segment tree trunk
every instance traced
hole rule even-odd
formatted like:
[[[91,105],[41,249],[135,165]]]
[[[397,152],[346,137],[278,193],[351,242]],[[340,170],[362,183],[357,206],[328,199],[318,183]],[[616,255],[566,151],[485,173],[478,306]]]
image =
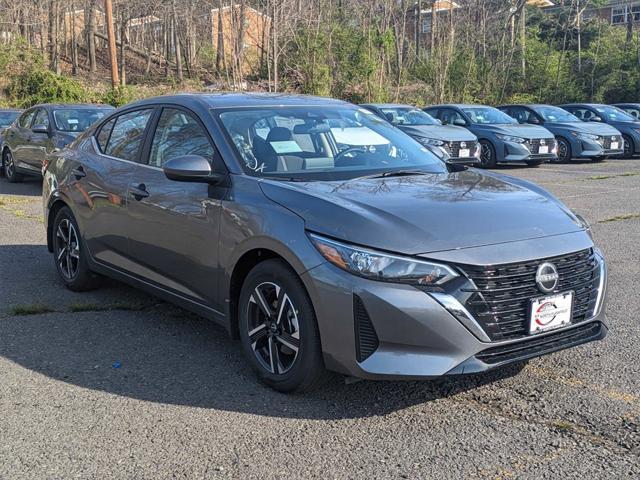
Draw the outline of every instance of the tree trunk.
[[[119,87],[119,75],[117,61],[116,41],[113,20],[113,11],[112,0],[104,0],[105,20],[107,29],[108,45],[111,68],[111,74],[112,88],[116,91]]]
[[[96,31],[96,0],[90,0],[87,16],[88,16],[87,33],[87,47],[89,67],[90,72],[94,74],[97,70],[96,53],[96,39],[95,35]]]
[[[182,59],[182,55],[176,20],[177,18],[177,13],[175,1],[173,3],[173,33],[176,65],[178,80],[181,85],[184,83],[184,79]]]

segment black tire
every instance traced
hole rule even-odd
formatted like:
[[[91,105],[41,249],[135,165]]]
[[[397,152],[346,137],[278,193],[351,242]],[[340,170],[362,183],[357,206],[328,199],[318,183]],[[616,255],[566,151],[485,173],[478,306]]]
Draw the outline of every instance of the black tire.
[[[558,142],[558,163],[569,163],[572,158],[573,152],[569,141],[559,136],[557,140]]]
[[[101,278],[89,269],[87,259],[86,248],[76,221],[69,207],[63,207],[57,212],[53,225],[53,246],[56,269],[65,286],[71,290],[78,292],[92,290],[99,286]]]
[[[607,158],[607,156],[600,156],[596,157],[593,157],[592,160],[593,163],[599,163],[605,161]]]
[[[635,145],[633,139],[627,135],[623,135],[624,147],[624,153],[622,154],[622,158],[628,159],[632,158],[635,152]]]
[[[314,308],[302,283],[297,274],[282,260],[272,259],[260,263],[250,271],[245,280],[239,297],[238,316],[238,323],[242,348],[250,364],[262,382],[273,389],[283,392],[299,392],[316,388],[328,378],[328,373],[324,367],[320,339]],[[266,309],[270,311],[270,316],[266,316]]]
[[[544,160],[530,160],[525,162],[529,167],[537,167],[544,163]]]
[[[7,149],[3,154],[2,159],[2,163],[4,175],[9,183],[20,183],[23,179],[23,175],[17,172],[13,158],[11,152]]]
[[[480,140],[481,150],[480,166],[483,168],[495,168],[497,164],[496,156],[496,152],[495,148],[491,142],[487,140]]]

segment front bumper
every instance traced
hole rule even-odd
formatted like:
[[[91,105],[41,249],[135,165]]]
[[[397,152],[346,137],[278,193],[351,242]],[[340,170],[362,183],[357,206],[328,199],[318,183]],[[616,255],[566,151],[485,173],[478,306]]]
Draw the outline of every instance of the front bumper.
[[[625,151],[621,148],[613,149],[609,148],[605,148],[605,145],[595,140],[577,139],[574,147],[576,151],[573,157],[580,158],[587,158],[622,155]],[[619,142],[622,142],[621,138]]]
[[[519,143],[503,141],[503,158],[498,160],[502,162],[518,162],[542,160],[546,162],[556,160],[557,158],[557,145],[554,139],[547,139],[546,147],[548,148],[548,153],[539,153],[539,145],[532,146],[529,141],[524,143]]]
[[[485,371],[598,339],[603,338],[607,331],[603,306],[606,287],[606,267],[602,261],[602,277],[598,305],[587,319],[558,330],[506,341],[492,341],[483,333],[483,329],[472,317],[467,320],[434,294],[406,285],[383,283],[356,277],[328,264],[323,264],[306,272],[303,277],[316,311],[326,367],[346,375],[368,379],[395,379],[432,378],[447,375]],[[536,251],[535,242],[527,241],[513,244],[473,249],[477,255],[492,249],[494,253],[486,257],[489,263],[496,251],[502,251],[505,264],[520,259],[524,252]],[[569,253],[575,249],[575,242],[586,246],[590,242],[575,233],[560,241],[551,240],[552,245],[536,249],[545,252],[536,259]],[[362,324],[362,308],[367,318]],[[583,328],[594,328],[585,334]],[[362,348],[369,349],[363,356]],[[469,250],[462,255],[469,257]]]

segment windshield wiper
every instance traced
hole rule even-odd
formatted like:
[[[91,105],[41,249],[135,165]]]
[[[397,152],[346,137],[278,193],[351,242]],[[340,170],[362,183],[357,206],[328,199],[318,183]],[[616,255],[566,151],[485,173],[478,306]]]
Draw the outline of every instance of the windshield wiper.
[[[390,171],[368,175],[355,178],[351,180],[362,180],[382,178],[399,177],[409,176],[426,175],[431,175],[431,172],[427,172],[420,170],[393,170],[395,171]]]

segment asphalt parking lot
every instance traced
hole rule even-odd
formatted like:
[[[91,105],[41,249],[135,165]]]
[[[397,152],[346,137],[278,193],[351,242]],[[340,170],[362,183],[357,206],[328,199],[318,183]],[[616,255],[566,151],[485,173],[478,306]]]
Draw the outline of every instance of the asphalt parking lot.
[[[610,273],[608,314],[611,331],[606,340],[532,361],[521,372],[511,369],[486,375],[428,382],[362,382],[346,385],[337,379],[318,392],[295,396],[280,395],[257,383],[241,355],[239,344],[228,339],[224,330],[200,318],[112,281],[96,292],[77,294],[65,290],[57,278],[52,258],[46,250],[38,181],[15,185],[0,182],[0,479],[55,478],[221,478],[261,479],[438,478],[640,478],[640,163],[638,159],[590,163],[501,168],[501,172],[525,178],[543,185],[592,223],[595,235],[608,260]]]

